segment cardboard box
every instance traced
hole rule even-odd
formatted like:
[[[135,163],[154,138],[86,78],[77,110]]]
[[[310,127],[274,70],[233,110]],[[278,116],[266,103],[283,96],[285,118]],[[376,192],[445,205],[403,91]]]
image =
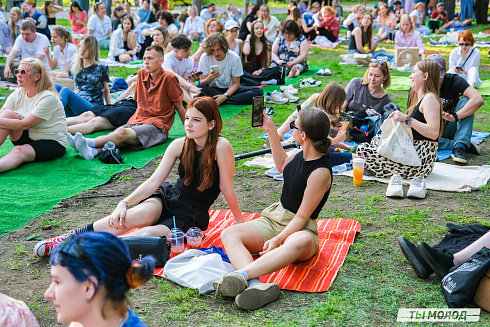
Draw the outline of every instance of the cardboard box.
[[[440,54],[439,51],[428,51],[426,50],[422,56],[422,60],[425,60],[427,56],[431,55],[432,54]]]
[[[411,66],[415,66],[415,65],[419,60],[419,48],[415,47],[400,47],[396,48],[395,58],[397,67],[402,67],[406,65],[406,64],[410,64]]]

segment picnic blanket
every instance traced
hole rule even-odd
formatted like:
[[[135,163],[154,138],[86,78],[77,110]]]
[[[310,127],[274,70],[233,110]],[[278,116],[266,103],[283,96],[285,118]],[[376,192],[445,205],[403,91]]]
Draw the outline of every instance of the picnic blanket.
[[[483,140],[489,136],[490,136],[490,133],[486,133],[482,132],[472,131],[472,135],[471,140],[477,144],[480,144]],[[436,161],[441,161],[447,159],[451,156],[452,151],[450,150],[439,150],[437,153]]]
[[[320,248],[317,254],[309,260],[299,263],[294,263],[278,271],[260,278],[261,282],[268,283],[277,283],[281,289],[308,292],[326,292],[334,280],[340,267],[343,263],[349,247],[354,241],[356,234],[360,232],[361,226],[359,222],[352,219],[336,218],[334,219],[317,219],[318,228],[319,234]],[[210,210],[210,221],[208,229],[204,232],[205,236],[201,247],[222,246],[220,235],[225,228],[234,224],[234,219],[230,210]],[[246,222],[260,217],[260,213],[243,213],[243,217]],[[154,270],[154,275],[163,277],[163,268],[159,268]]]
[[[340,44],[343,42],[339,40],[335,42],[332,42],[323,44],[319,44],[313,43],[309,44],[309,47],[317,47],[325,49],[328,48],[335,48]]]
[[[490,177],[490,165],[478,166],[459,166],[436,162],[433,171],[429,176],[425,178],[427,189],[452,192],[470,192],[486,185]],[[373,176],[363,176],[363,180],[374,180],[388,184],[390,180],[389,178],[380,178]],[[339,174],[346,176],[353,177],[353,171],[351,170]],[[403,179],[403,184],[409,184],[411,181]]]
[[[431,46],[439,47],[454,46],[458,46],[457,42],[446,40],[440,41],[442,40],[435,40],[431,39],[427,44]],[[490,41],[488,41],[476,40],[474,46],[475,47],[483,47],[487,48],[490,47]]]

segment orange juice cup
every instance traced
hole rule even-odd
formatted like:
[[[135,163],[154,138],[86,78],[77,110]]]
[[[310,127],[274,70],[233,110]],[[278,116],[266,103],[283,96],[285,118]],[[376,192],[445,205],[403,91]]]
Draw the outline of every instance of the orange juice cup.
[[[348,121],[344,121],[346,122],[342,122],[342,125],[341,130],[346,131],[347,127],[348,129],[349,123]]]
[[[352,168],[353,166],[353,186],[358,187],[362,186],[363,173],[364,171],[365,160],[360,158],[354,158]]]

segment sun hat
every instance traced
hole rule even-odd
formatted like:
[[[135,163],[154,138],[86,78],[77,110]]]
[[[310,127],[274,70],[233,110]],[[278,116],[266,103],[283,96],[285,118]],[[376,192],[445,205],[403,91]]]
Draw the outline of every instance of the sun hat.
[[[431,60],[436,62],[440,67],[440,78],[443,78],[445,74],[446,70],[446,62],[444,58],[441,55],[437,54],[432,54],[428,56],[427,55],[426,60]]]
[[[236,27],[237,28],[239,28],[238,23],[233,20],[228,20],[225,24],[225,30],[228,31]]]

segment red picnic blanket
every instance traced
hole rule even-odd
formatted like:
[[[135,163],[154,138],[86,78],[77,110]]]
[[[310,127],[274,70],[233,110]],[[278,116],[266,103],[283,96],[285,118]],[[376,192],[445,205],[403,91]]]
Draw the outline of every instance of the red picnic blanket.
[[[260,280],[266,283],[277,283],[281,289],[308,292],[326,292],[334,280],[340,267],[343,263],[349,247],[353,242],[356,234],[360,232],[361,226],[359,222],[352,219],[336,218],[334,219],[317,219],[319,238],[319,242],[320,248],[317,254],[309,260],[299,263],[294,263],[276,272],[261,277]],[[221,247],[222,245],[220,237],[221,231],[234,224],[234,219],[230,210],[209,210],[210,220],[208,228],[205,232],[205,237],[201,246],[203,248],[212,246]],[[243,217],[246,222],[260,217],[260,213],[243,213]],[[154,270],[154,275],[163,277],[163,268],[159,268]]]

